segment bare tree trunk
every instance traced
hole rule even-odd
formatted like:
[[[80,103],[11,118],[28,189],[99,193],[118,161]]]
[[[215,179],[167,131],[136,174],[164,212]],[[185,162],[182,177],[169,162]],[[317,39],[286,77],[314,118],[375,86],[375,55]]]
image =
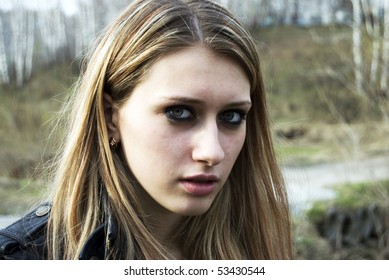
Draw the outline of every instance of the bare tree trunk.
[[[10,83],[10,79],[8,71],[8,67],[6,54],[5,43],[5,39],[3,27],[1,19],[0,20],[0,84],[4,84],[6,85]]]
[[[244,1],[245,3],[245,11],[243,11],[244,16],[245,14],[246,20],[246,24],[248,24],[248,26],[254,27],[254,28],[258,26],[260,18],[258,15],[258,13],[261,9],[261,5],[263,0],[249,0],[248,2]]]
[[[293,16],[293,21],[292,19],[293,23],[294,24],[298,24],[300,15],[299,12],[300,14],[300,4],[299,0],[295,0],[293,4],[294,4],[293,11],[294,9]]]
[[[353,26],[352,24],[353,32],[353,52],[354,66],[355,84],[356,92],[359,94],[363,94],[363,68],[362,51],[361,47],[362,47],[361,35],[362,21],[362,16],[361,5],[360,0],[351,0],[353,7]]]
[[[285,10],[285,24],[287,25],[292,24],[293,20],[294,9],[293,0],[284,0]]]
[[[74,16],[74,28],[73,35],[74,33],[75,55],[77,57],[82,56],[84,43],[83,40],[83,32],[81,19],[82,15],[81,17],[79,14]]]
[[[382,61],[382,67],[380,84],[382,92],[386,93],[388,89],[388,84],[387,80],[388,76],[389,58],[389,2],[385,0],[384,5],[384,31],[383,40]]]
[[[374,33],[373,32],[373,23],[370,16],[373,13],[372,9],[372,5],[374,6],[376,6],[369,1],[371,0],[360,0],[361,2],[361,4],[362,12],[365,17],[365,21],[366,31],[370,34]]]
[[[27,35],[25,63],[25,78],[26,80],[30,79],[32,71],[33,56],[35,40],[35,12],[33,11],[28,11],[27,18]]]
[[[257,16],[258,14],[260,24],[264,24],[266,23],[265,21],[267,17],[268,17],[270,12],[269,1],[265,0],[261,0],[259,4],[260,6],[257,10]]]
[[[381,29],[379,19],[379,9],[382,3],[382,1],[378,1],[377,3],[373,4],[373,6],[371,10],[372,14],[372,26],[371,30],[372,34],[371,35],[373,39],[373,44],[372,59],[370,73],[370,82],[371,86],[375,87],[378,77],[378,70],[380,51],[380,45],[382,40],[380,35],[381,31]]]
[[[53,60],[54,55],[53,48],[54,50],[53,44],[53,40],[51,35],[50,28],[52,24],[50,21],[50,11],[41,11],[40,14],[37,19],[38,28],[40,32],[41,36],[42,44],[43,46],[42,59],[44,62],[44,64],[49,64],[49,62]]]
[[[64,59],[66,58],[67,52],[64,52],[65,50],[68,46],[68,39],[66,33],[66,28],[65,17],[62,11],[61,12],[60,2],[58,2],[58,5],[56,9],[57,25],[56,31],[58,44],[57,47],[57,53],[62,50],[62,53],[57,54],[57,58]]]
[[[86,6],[86,18],[88,22],[87,27],[86,37],[86,41],[88,45],[94,40],[96,33],[96,26],[95,9],[95,5],[94,0],[90,0],[92,1],[87,1]]]
[[[17,1],[16,7],[13,9],[11,19],[11,24],[13,39],[13,50],[14,62],[16,77],[16,83],[18,87],[22,86],[24,82],[24,68],[26,44],[26,15],[25,11],[22,6],[20,1]]]
[[[85,48],[87,48],[91,41],[95,38],[96,31],[95,8],[94,1],[82,1],[80,7],[79,14],[76,16],[75,21],[76,34],[75,37],[76,51],[76,55],[81,56],[86,52]]]

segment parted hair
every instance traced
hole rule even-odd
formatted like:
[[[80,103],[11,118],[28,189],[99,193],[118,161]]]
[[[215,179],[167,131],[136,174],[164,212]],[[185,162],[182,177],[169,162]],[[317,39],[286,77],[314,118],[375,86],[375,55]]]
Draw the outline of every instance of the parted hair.
[[[127,100],[138,83],[147,76],[149,69],[160,57],[183,48],[200,45],[219,55],[234,59],[244,70],[250,82],[252,107],[247,117],[247,130],[245,142],[226,183],[207,212],[202,215],[189,217],[177,228],[176,241],[180,244],[184,259],[288,259],[292,257],[289,208],[284,182],[275,156],[258,53],[254,41],[234,16],[219,4],[208,0],[136,0],[131,3],[101,34],[85,59],[85,66],[63,111],[66,138],[52,167],[52,191],[49,196],[53,203],[47,234],[49,259],[77,259],[86,240],[95,229],[106,221],[108,215],[117,222],[117,240],[107,249],[107,259],[169,259],[168,251],[153,235],[150,230],[151,226],[143,210],[136,181],[126,161],[120,145],[114,150],[110,149],[105,114],[104,93],[111,95],[114,108],[119,108]]]

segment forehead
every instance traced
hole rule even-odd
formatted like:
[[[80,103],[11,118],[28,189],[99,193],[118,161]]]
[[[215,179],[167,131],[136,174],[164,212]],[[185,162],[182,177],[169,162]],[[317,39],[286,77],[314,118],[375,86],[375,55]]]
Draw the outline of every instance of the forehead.
[[[227,96],[229,93],[234,94],[242,92],[250,92],[250,84],[247,75],[236,61],[230,58],[219,55],[201,46],[186,48],[169,54],[162,57],[149,69],[148,73],[144,79],[140,84],[149,85],[159,89],[174,88],[184,90],[193,89],[199,92],[222,91]]]

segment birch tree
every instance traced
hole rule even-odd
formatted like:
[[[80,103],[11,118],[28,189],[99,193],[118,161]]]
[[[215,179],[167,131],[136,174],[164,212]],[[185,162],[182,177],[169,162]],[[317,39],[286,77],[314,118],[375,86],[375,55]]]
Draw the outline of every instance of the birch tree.
[[[373,41],[372,46],[372,55],[369,81],[370,79],[370,85],[375,86],[377,82],[378,78],[378,69],[380,57],[380,48],[382,40],[381,31],[381,27],[379,17],[380,8],[382,7],[382,0],[377,1],[373,4],[366,0],[362,0],[362,5],[365,15],[371,14],[371,20],[366,20],[366,30],[368,34],[369,34]]]
[[[26,42],[27,34],[26,36],[27,31],[26,26],[27,28],[27,20],[26,22],[27,15],[26,10],[22,6],[20,1],[16,1],[16,4],[14,8],[11,13],[11,26],[13,38],[13,59],[16,78],[16,83],[18,87],[22,87],[25,77],[24,78],[25,60],[25,55],[27,46]]]
[[[2,21],[0,17],[0,84],[4,84],[7,85],[10,83],[10,79],[8,71],[8,67],[6,54],[5,43],[5,39]]]
[[[329,61],[321,62],[320,69],[316,72],[318,77],[328,80],[330,85],[333,81],[342,86],[338,92],[334,93],[329,90],[331,86],[326,87],[326,90],[321,90],[327,95],[322,99],[329,99],[325,101],[332,106],[332,112],[339,111],[333,114],[341,122],[348,122],[353,119],[341,117],[348,114],[341,108],[346,107],[350,108],[348,100],[354,100],[358,107],[354,106],[354,112],[350,111],[350,113],[360,117],[367,113],[371,113],[375,116],[379,116],[385,121],[389,120],[388,76],[389,72],[389,1],[385,0],[349,0],[341,5],[349,4],[353,14],[351,28],[351,38],[346,32],[336,32],[336,36],[342,35],[340,40],[334,40],[334,35],[330,35],[332,39],[316,41],[319,43],[325,42],[329,51]],[[343,95],[344,104],[339,102],[339,94]],[[350,138],[357,139],[350,133]],[[346,33],[346,37],[342,36]]]
[[[362,7],[365,20],[365,29],[372,41],[372,49],[369,85],[364,86],[366,91],[370,96],[375,104],[380,110],[384,119],[389,120],[389,106],[387,90],[388,92],[388,78],[389,56],[389,2],[384,0],[374,0],[376,1],[361,0]]]
[[[38,18],[39,32],[40,32],[41,42],[43,46],[43,51],[41,54],[45,64],[47,65],[54,61],[55,61],[57,51],[59,48],[60,43],[58,39],[60,32],[58,32],[58,14],[56,9],[50,10],[40,11],[40,14]]]
[[[294,6],[294,0],[284,0],[284,23],[288,25],[293,23],[294,13],[295,15]]]
[[[361,4],[360,0],[351,0],[353,7],[353,21],[352,28],[353,34],[352,32],[353,50],[354,69],[355,81],[355,89],[358,94],[362,95],[363,91],[363,71],[362,48],[361,32],[362,20],[362,15]]]
[[[95,36],[96,32],[95,6],[93,1],[82,0],[80,3],[80,9],[78,14],[75,19],[75,48],[77,56],[81,56],[85,53],[86,49],[89,45]]]
[[[52,14],[54,25],[53,23],[54,28],[52,29],[54,42],[55,52],[55,60],[62,59],[66,56],[63,52],[63,49],[67,48],[68,44],[66,33],[65,18],[60,6],[60,1],[58,1],[58,3],[54,9]]]
[[[385,0],[384,9],[384,28],[382,52],[382,62],[383,60],[382,66],[381,77],[380,82],[381,90],[386,96],[387,97],[388,84],[387,80],[388,76],[389,58],[389,2]]]
[[[34,11],[31,11],[27,12],[27,32],[26,36],[25,63],[25,80],[31,79],[30,78],[32,73],[33,57],[34,52],[35,36],[35,13]]]

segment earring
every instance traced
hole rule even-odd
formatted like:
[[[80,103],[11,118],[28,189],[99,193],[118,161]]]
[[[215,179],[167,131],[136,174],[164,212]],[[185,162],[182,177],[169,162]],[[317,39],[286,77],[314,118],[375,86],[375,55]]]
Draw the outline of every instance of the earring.
[[[109,143],[109,144],[112,149],[115,149],[116,148],[118,144],[115,138],[113,137],[112,137]]]

